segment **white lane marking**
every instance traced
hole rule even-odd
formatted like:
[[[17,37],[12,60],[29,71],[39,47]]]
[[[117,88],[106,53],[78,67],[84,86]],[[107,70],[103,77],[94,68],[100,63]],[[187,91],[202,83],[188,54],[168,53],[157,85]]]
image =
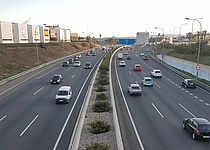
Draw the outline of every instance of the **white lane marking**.
[[[161,117],[164,118],[164,117],[160,111],[158,109],[153,103],[151,103],[152,105]]]
[[[131,74],[131,71],[129,71],[129,74]]]
[[[53,69],[38,77],[37,79],[39,79],[43,77],[53,71],[61,67],[57,67]]]
[[[73,67],[69,67],[68,70],[69,70]]]
[[[82,67],[79,69],[82,70]]]
[[[210,104],[206,103],[204,104],[208,106],[210,105]]]
[[[177,104],[180,106],[191,115],[195,118],[197,117],[186,108],[181,104],[179,103]]]
[[[127,103],[123,92],[121,84],[119,78],[117,70],[116,59],[115,62],[115,72],[117,79],[118,84],[120,89],[123,100],[125,104],[126,109],[128,113],[129,117],[131,121],[131,123],[133,127],[136,137],[139,143],[140,147],[139,149],[144,150],[145,150],[139,134],[133,119]]]
[[[143,71],[142,71],[145,76],[147,74]]]
[[[200,99],[199,100],[200,102],[204,102],[204,100]]]
[[[80,97],[82,90],[83,92],[84,87],[87,82],[87,81],[90,77],[90,76],[93,71],[93,69],[91,69],[91,70],[84,82],[75,100],[72,106],[70,111],[69,112],[69,113],[63,126],[57,139],[53,148],[53,150],[56,150],[59,143],[66,127],[73,111],[74,110],[79,98],[79,95]],[[95,64],[93,67],[94,69],[95,67],[101,59],[101,57]]]
[[[194,98],[198,99],[197,95],[196,97],[195,95]]]
[[[193,93],[188,93],[192,96],[193,96]]]
[[[26,132],[33,123],[34,121],[35,123],[35,121],[39,116],[38,114],[30,123],[23,131],[20,135],[21,136]]]
[[[187,93],[189,93],[189,91],[184,91]]]
[[[75,76],[75,73],[71,78],[72,80]]]
[[[8,116],[6,115],[4,116],[0,119],[0,122]]]
[[[158,88],[162,88],[155,82],[154,83]]]
[[[1,95],[11,90],[24,82],[37,75],[38,74],[39,74],[44,71],[50,68],[50,67],[47,68],[42,70],[32,75],[28,78],[27,78],[24,80],[23,80],[17,84],[16,84],[13,86],[9,88],[1,93],[0,94]]]
[[[43,89],[45,87],[43,87],[41,88],[34,93],[33,95],[35,95]]]

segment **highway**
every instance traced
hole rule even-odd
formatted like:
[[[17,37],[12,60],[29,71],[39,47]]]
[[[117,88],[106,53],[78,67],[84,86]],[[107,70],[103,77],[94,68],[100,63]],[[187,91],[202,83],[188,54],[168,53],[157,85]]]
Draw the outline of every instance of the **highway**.
[[[193,117],[203,117],[210,120],[210,93],[203,90],[198,87],[195,89],[186,88],[181,87],[182,78],[178,76],[168,69],[158,63],[150,57],[149,60],[143,60],[144,56],[140,56],[140,52],[144,52],[144,55],[149,55],[152,50],[152,46],[146,46],[133,50],[128,50],[124,49],[118,52],[128,52],[132,59],[130,60],[126,60],[127,55],[123,55],[126,62],[127,67],[119,67],[119,61],[116,54],[112,61],[112,69],[111,71],[114,96],[123,142],[125,150],[178,150],[208,150],[210,146],[210,140],[199,140],[197,141],[193,140],[191,136],[186,130],[182,129],[182,122],[184,118]],[[141,84],[142,90],[142,96],[130,96],[127,91],[127,88],[130,83],[140,83],[144,76],[150,76],[151,70],[156,68],[161,70],[163,74],[163,78],[153,78],[154,83],[153,87],[143,87]],[[139,63],[142,67],[142,71],[137,72],[133,71],[133,65]]]
[[[84,52],[79,59],[82,63],[81,67],[75,67],[71,64],[67,67],[62,67],[63,61],[73,57],[73,55],[68,58],[51,63],[21,77],[2,85],[0,89],[0,133],[1,137],[0,142],[0,149],[3,150],[51,150],[64,150],[68,148],[76,122],[83,102],[92,77],[100,61],[104,57],[104,53],[100,50],[96,51],[97,56],[85,56]],[[61,85],[70,85],[73,90],[73,97],[69,104],[55,104],[55,94]],[[63,77],[63,81],[61,84],[51,85],[50,81],[54,74],[61,74]],[[85,62],[89,61],[92,63],[92,69],[84,69]]]

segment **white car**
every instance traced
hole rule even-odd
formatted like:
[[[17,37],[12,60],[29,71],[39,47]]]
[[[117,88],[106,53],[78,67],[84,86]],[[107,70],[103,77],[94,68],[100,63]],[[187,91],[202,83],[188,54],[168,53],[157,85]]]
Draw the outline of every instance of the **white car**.
[[[120,61],[119,66],[121,67],[125,67],[126,65],[125,61]]]
[[[79,61],[75,61],[74,63],[74,67],[80,67],[81,66],[81,62]]]
[[[144,56],[144,53],[140,53],[141,56]]]
[[[151,72],[151,76],[153,77],[157,77],[161,78],[162,77],[162,73],[161,70],[157,69],[153,69]]]
[[[81,54],[79,54],[75,55],[79,58],[81,58]]]

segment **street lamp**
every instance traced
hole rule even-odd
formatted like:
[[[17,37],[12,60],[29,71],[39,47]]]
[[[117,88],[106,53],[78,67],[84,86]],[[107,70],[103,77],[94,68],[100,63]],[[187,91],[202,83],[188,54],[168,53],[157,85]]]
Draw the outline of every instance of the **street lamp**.
[[[197,67],[199,64],[200,55],[201,47],[201,38],[202,26],[199,20],[197,19],[203,19],[201,18],[192,19],[188,18],[184,18],[187,20],[193,20],[192,27],[192,32],[193,30],[193,25],[194,21],[197,21],[200,25],[200,29],[199,42],[198,52],[197,63]],[[196,73],[196,81],[198,77],[198,73],[199,69],[195,69],[197,70]]]
[[[161,29],[163,33],[163,40],[162,53],[162,60],[163,62],[163,57],[164,47],[164,43],[165,39],[164,30],[161,28],[155,27],[155,29]]]
[[[38,34],[36,30],[37,30],[37,27],[40,27],[42,25],[46,25],[46,24],[36,25],[35,30],[35,35],[36,45],[37,59],[37,66],[39,66],[39,55],[37,43],[37,34]],[[39,39],[40,39],[40,38],[39,37]]]

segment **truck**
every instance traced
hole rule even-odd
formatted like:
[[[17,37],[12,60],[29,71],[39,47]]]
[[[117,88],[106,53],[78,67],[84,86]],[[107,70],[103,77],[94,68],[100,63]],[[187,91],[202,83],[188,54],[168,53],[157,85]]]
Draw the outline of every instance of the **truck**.
[[[118,53],[118,59],[123,59],[123,53]]]

